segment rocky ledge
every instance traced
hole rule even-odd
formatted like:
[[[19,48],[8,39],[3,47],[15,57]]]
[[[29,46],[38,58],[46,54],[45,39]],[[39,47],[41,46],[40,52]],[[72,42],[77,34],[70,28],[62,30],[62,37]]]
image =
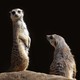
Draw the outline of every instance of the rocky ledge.
[[[13,72],[6,72],[0,73],[0,80],[70,80],[64,77],[55,75],[51,75],[43,73],[31,71],[28,70],[26,71]],[[74,80],[75,80],[75,79],[74,78]]]

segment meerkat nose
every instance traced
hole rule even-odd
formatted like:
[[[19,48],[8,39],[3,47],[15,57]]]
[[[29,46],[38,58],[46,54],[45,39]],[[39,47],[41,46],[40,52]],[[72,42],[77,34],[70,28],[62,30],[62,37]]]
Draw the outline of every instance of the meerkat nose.
[[[15,13],[15,17],[18,17],[17,13],[16,15]]]
[[[49,36],[51,35],[46,35],[46,38],[49,39]]]
[[[50,35],[46,35],[46,37],[50,37]]]

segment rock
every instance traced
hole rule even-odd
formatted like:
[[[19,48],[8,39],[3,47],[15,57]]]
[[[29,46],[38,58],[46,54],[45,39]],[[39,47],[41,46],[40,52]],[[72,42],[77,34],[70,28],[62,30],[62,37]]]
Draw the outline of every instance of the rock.
[[[43,73],[37,72],[26,70],[26,71],[12,72],[6,72],[0,73],[0,80],[70,80],[64,77],[55,75],[51,75]]]

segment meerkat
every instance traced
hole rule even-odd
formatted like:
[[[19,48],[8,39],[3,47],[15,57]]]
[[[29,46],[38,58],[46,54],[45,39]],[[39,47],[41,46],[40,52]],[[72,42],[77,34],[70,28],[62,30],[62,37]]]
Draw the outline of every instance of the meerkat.
[[[49,42],[54,48],[54,53],[53,57],[54,55],[53,60],[51,63],[50,68],[50,72],[48,73],[52,74],[59,75],[69,78],[67,79],[72,79],[76,77],[76,65],[73,54],[71,53],[71,49],[70,48],[67,44],[65,40],[62,36],[55,34],[51,34],[53,35],[46,35],[47,37],[47,39]]]
[[[24,17],[24,11],[23,10],[19,8],[14,8],[16,9],[12,9],[9,13],[10,13],[10,17],[12,22],[13,28],[12,27],[13,31],[13,44],[11,56],[11,65],[9,71],[23,71],[27,69],[29,65],[29,54],[28,56],[31,43],[31,40],[29,32],[27,28],[26,22],[25,24],[23,17]]]

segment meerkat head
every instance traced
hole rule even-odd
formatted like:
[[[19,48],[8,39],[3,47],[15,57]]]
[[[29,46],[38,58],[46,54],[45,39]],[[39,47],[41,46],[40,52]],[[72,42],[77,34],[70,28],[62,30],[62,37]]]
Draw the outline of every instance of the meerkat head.
[[[56,34],[51,34],[53,35],[46,35],[47,37],[47,39],[54,48],[57,46],[58,43],[59,45],[59,41],[61,44],[61,42],[65,42],[64,41],[63,37],[60,36]]]
[[[24,13],[22,9],[18,8],[14,9],[13,9],[9,12],[10,14],[10,18],[11,16],[12,21],[15,21],[23,19]]]

